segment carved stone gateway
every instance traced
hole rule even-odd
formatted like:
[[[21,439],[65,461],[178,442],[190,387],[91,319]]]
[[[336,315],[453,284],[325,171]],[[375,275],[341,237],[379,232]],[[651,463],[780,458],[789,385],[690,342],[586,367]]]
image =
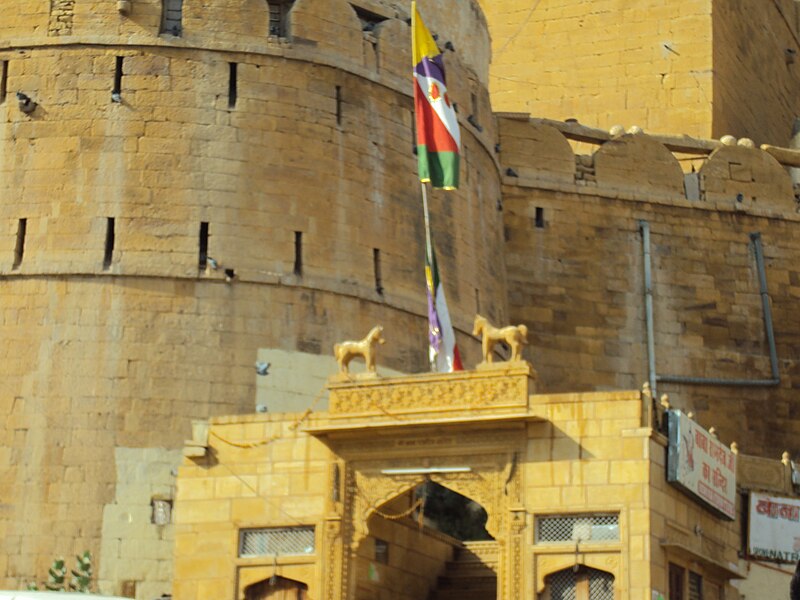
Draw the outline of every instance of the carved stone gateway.
[[[354,597],[356,581],[356,556],[370,533],[370,517],[382,514],[381,508],[427,481],[433,481],[480,504],[488,514],[486,529],[497,542],[497,599],[519,599],[524,593],[525,540],[528,517],[523,504],[523,471],[518,463],[525,450],[527,422],[540,420],[528,413],[529,392],[533,384],[532,368],[526,363],[519,362],[475,372],[347,382],[337,381],[330,383],[330,416],[324,423],[318,422],[308,431],[324,440],[338,458],[331,470],[331,489],[323,537],[325,600],[344,600]]]
[[[470,465],[469,472],[422,474],[385,474],[386,466],[408,465],[420,459],[419,449],[431,450],[435,443],[415,448],[404,457],[396,455],[385,459],[355,460],[347,465],[341,517],[334,514],[327,519],[324,532],[325,574],[325,600],[343,600],[353,597],[354,576],[352,563],[359,547],[369,534],[368,521],[383,505],[428,480],[433,481],[479,503],[488,513],[487,530],[498,542],[498,600],[519,598],[523,588],[523,555],[526,514],[521,505],[522,476],[520,470],[515,468],[516,452],[470,454],[481,447],[469,448],[469,454],[447,456],[456,446],[446,444],[438,447],[445,456],[434,456],[438,466]],[[513,447],[524,438],[507,431],[504,436],[509,447]],[[491,450],[498,451],[496,444]]]

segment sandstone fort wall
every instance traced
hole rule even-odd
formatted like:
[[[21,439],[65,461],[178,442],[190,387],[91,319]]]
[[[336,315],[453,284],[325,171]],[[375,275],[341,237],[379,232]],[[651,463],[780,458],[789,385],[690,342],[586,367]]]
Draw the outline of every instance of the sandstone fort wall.
[[[761,235],[781,383],[750,386],[659,383],[659,392],[670,392],[676,405],[695,412],[708,426],[715,425],[725,439],[737,440],[748,453],[779,456],[782,450],[798,451],[794,402],[800,386],[800,325],[795,308],[800,289],[796,232],[800,220],[789,174],[773,157],[760,149],[722,145],[705,159],[698,173],[684,176],[677,159],[659,141],[640,132],[606,140],[592,155],[575,156],[565,138],[554,127],[501,116],[502,164],[513,173],[504,177],[505,238],[512,321],[527,323],[532,341],[531,356],[540,373],[542,389],[552,391],[634,388],[649,380],[642,221],[650,224],[656,371],[658,375],[706,378],[770,380],[771,368],[752,233]]]
[[[260,348],[326,355],[336,341],[362,336],[380,322],[389,341],[381,363],[403,370],[427,369],[422,209],[414,165],[408,16],[389,3],[368,2],[365,14],[338,0],[297,0],[288,15],[285,36],[271,35],[267,2],[183,2],[182,36],[161,34],[161,2],[134,0],[129,16],[118,13],[116,3],[22,2],[12,6],[1,28],[0,171],[0,272],[4,288],[0,304],[0,331],[6,342],[2,367],[3,468],[0,587],[12,588],[42,577],[54,557],[92,550],[104,592],[121,593],[123,581],[141,598],[169,591],[171,563],[151,564],[171,546],[171,533],[148,523],[150,497],[169,493],[171,452],[187,437],[190,419],[253,411],[256,377],[252,366]],[[462,51],[448,60],[451,76],[467,83],[452,94],[463,107],[463,189],[449,197],[435,193],[430,203],[442,276],[454,282],[447,295],[466,359],[474,362],[479,349],[466,334],[478,309],[501,321],[506,319],[505,273],[497,250],[503,233],[494,127],[486,88],[488,34],[475,3],[430,3],[429,25]],[[141,457],[159,477],[129,472],[130,457],[119,448]],[[17,90],[38,104],[31,114],[18,110]],[[471,113],[480,129],[465,123]]]
[[[691,0],[675,5],[655,0],[638,0],[621,4],[612,0],[601,0],[588,3],[569,0],[544,0],[532,3],[522,0],[499,2],[484,0],[481,4],[489,20],[493,43],[491,82],[492,102],[496,110],[529,112],[536,115],[561,120],[576,118],[582,122],[607,129],[617,123],[642,126],[647,130],[705,136],[712,135],[709,103],[712,95],[712,51],[711,0]]]
[[[800,83],[800,37],[800,10],[797,3],[787,0],[765,3],[748,0],[729,2],[716,0],[713,11],[713,57],[715,78],[713,88],[714,119],[712,129],[714,135],[733,134],[739,137],[749,137],[758,141],[784,145],[789,144],[795,119],[800,115],[800,103],[794,91]]]
[[[574,118],[598,128],[638,125],[649,131],[709,137],[730,134],[764,143],[787,145],[800,107],[796,92],[799,75],[797,54],[800,50],[800,25],[797,3],[790,0],[763,2],[756,0],[692,0],[678,5],[654,0],[635,0],[621,4],[608,0],[587,3],[570,0],[543,0],[534,3],[518,0],[499,2],[488,0],[481,2],[490,25],[493,42],[491,82],[492,101],[496,110],[529,112],[538,116],[562,120]]]
[[[399,371],[426,371],[426,308],[422,290],[423,228],[412,146],[407,10],[392,2],[360,1],[359,12],[341,0],[297,0],[288,16],[286,36],[270,35],[267,3],[184,0],[181,37],[161,33],[161,5],[153,0],[133,0],[129,16],[119,15],[116,5],[12,0],[0,30],[0,274],[0,333],[6,341],[0,363],[2,473],[0,587],[15,587],[44,574],[54,556],[92,549],[105,591],[120,593],[122,580],[136,581],[139,598],[168,590],[172,563],[142,563],[169,554],[172,530],[146,529],[150,498],[172,490],[174,451],[187,436],[190,419],[252,411],[255,388],[254,360],[270,348],[310,355],[327,354],[334,342],[363,335],[376,322],[386,327],[380,363]],[[788,173],[770,154],[743,146],[721,146],[696,162],[696,175],[656,138],[638,133],[600,139],[596,153],[577,155],[558,129],[522,118],[493,118],[487,92],[489,37],[475,2],[421,2],[429,26],[457,49],[446,56],[453,97],[461,108],[464,169],[459,193],[432,196],[432,216],[440,266],[465,363],[478,362],[478,344],[469,336],[475,311],[497,323],[526,322],[543,392],[638,388],[648,378],[641,220],[651,226],[656,360],[659,374],[768,379],[770,366],[751,233],[762,234],[781,382],[769,387],[658,385],[680,405],[752,454],[797,451],[800,335],[797,206]],[[543,0],[540,12],[510,1],[486,7],[497,39],[494,106],[607,125],[618,122],[709,137],[718,130],[708,99],[742,114],[721,122],[735,135],[775,142],[792,107],[783,98],[757,117],[769,125],[752,130],[756,101],[724,74],[712,88],[711,70],[726,65],[714,40],[736,40],[743,32],[724,16],[709,22],[710,2],[683,2],[676,16],[651,2],[624,9],[625,20],[606,2],[593,2],[593,13]],[[793,79],[770,64],[774,97]],[[17,90],[39,104],[29,116],[17,109]],[[563,41],[580,29],[587,33],[572,50]],[[201,267],[202,223],[207,224],[205,262]]]

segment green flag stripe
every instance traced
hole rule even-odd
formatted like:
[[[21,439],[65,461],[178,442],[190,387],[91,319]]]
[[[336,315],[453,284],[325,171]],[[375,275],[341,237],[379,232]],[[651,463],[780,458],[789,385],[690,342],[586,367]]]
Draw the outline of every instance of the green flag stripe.
[[[459,183],[459,170],[460,158],[458,153],[454,152],[428,152],[426,145],[418,145],[418,155],[419,177],[422,182],[430,181],[434,188],[457,188]]]

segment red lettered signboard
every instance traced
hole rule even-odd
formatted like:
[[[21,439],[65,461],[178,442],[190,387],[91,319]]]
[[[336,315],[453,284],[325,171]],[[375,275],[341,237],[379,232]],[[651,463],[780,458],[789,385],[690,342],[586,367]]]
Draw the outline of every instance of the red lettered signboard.
[[[668,470],[667,480],[720,515],[735,521],[736,477],[736,456],[729,448],[710,435],[706,430],[678,410],[667,411],[669,427]]]

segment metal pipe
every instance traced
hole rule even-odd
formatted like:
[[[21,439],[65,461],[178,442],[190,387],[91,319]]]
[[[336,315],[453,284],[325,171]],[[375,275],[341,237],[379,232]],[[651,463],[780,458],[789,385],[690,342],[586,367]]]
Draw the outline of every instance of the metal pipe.
[[[656,385],[658,380],[656,369],[654,332],[653,299],[650,242],[650,230],[648,221],[640,220],[639,225],[642,236],[642,240],[644,260],[644,277],[647,345],[648,359],[648,379],[652,395],[654,399],[658,398]]]
[[[765,330],[769,349],[772,379],[776,381],[776,386],[780,381],[780,377],[778,360],[771,312],[771,304],[768,292],[762,244],[760,232],[754,232],[749,235],[753,242],[759,280]]]
[[[649,224],[645,221],[639,221],[640,228],[642,232],[644,253],[647,332],[648,352],[650,361],[649,368],[650,385],[654,398],[657,398],[654,381],[668,383],[741,387],[772,387],[780,384],[779,364],[777,354],[773,326],[760,233],[756,232],[749,234],[754,246],[754,251],[759,281],[765,332],[768,344],[772,377],[768,379],[734,379],[661,375],[656,374],[655,364],[652,286],[650,262],[650,238]]]

